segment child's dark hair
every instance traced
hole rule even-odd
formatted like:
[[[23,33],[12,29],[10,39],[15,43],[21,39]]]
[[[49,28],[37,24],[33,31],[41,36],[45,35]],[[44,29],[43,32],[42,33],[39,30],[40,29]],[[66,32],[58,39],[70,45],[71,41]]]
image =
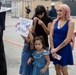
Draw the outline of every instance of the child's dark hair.
[[[31,41],[30,43],[29,41],[28,46],[26,50],[28,53],[31,49]],[[34,39],[36,36],[35,32],[32,31],[31,33]],[[34,43],[34,40],[33,41]]]
[[[35,37],[34,41],[34,45],[36,40],[40,40],[43,46],[43,49],[47,49],[46,48],[45,42],[43,36],[37,36],[39,37]],[[34,47],[35,49],[35,46]]]

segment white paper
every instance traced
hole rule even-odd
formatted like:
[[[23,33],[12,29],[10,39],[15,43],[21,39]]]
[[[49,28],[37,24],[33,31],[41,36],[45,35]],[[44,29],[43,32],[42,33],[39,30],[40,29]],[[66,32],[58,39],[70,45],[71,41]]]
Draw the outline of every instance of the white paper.
[[[20,17],[17,23],[16,31],[17,33],[26,37],[28,36],[29,32],[29,30],[32,26],[33,20],[28,19]]]
[[[56,54],[55,59],[60,60],[61,60],[62,57],[60,55]]]

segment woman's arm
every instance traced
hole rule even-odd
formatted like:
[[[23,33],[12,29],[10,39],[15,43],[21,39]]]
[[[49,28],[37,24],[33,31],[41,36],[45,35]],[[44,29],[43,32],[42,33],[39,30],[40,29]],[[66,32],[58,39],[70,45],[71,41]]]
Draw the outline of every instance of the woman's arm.
[[[55,20],[53,20],[52,26],[50,30],[50,42],[51,50],[54,49],[53,37],[54,31],[54,27],[57,20],[56,18]],[[55,58],[56,54],[57,53],[52,53],[52,57]]]
[[[57,52],[59,50],[65,46],[69,43],[72,37],[74,30],[74,22],[70,21],[68,27],[68,31],[67,35],[65,39],[59,46],[54,49],[53,49],[51,53]]]
[[[34,17],[33,22],[32,31],[35,31],[37,20],[38,22],[38,18],[36,17]]]
[[[50,31],[50,35],[49,40],[50,38],[50,44],[52,50],[54,47],[53,39],[54,29],[55,24],[57,20],[55,19],[52,24],[51,27]]]
[[[32,27],[32,31],[35,31],[36,26],[36,22],[34,22]]]
[[[50,30],[49,30],[51,26],[52,22],[48,23],[48,27],[45,27],[47,26],[43,23],[44,22],[39,19],[38,22],[39,25],[41,25],[47,35],[51,34],[50,33]]]

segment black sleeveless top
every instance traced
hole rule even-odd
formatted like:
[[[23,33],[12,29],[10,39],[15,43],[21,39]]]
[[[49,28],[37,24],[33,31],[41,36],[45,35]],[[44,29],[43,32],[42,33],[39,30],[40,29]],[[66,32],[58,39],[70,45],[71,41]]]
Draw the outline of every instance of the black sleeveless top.
[[[39,23],[37,21],[35,30],[36,36],[43,36],[44,38],[46,47],[49,47],[48,42],[48,36],[45,32],[41,25],[37,24]],[[46,26],[47,27],[48,27],[48,23],[53,21],[50,19],[52,18],[48,17],[44,19],[44,17],[42,20]]]

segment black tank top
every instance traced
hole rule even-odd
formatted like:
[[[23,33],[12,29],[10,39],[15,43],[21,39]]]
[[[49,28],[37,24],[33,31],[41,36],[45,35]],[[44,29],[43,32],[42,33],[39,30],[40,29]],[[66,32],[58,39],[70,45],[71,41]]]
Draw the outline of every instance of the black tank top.
[[[37,21],[35,30],[36,36],[43,36],[44,38],[46,47],[49,47],[48,40],[48,36],[45,32],[41,25],[37,24],[39,23]],[[48,27],[48,23],[53,21],[51,19],[50,17],[45,18],[47,19],[42,19],[42,20],[46,26],[47,27]]]

